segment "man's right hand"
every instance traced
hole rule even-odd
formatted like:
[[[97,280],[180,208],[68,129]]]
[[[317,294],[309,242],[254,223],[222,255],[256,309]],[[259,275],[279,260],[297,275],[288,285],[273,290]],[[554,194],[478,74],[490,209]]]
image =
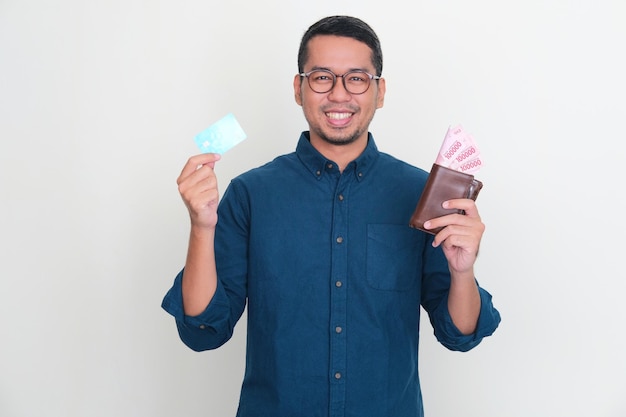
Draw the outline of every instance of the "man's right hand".
[[[220,159],[220,154],[206,153],[193,156],[188,160],[177,180],[178,188],[180,194],[189,212],[191,221],[191,226],[198,228],[214,229],[217,222],[217,208],[219,199],[218,182],[214,170],[215,163]]]

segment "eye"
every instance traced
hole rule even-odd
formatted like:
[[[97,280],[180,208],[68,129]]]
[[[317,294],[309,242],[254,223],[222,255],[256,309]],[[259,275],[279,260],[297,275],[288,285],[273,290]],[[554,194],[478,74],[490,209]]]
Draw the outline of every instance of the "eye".
[[[368,81],[369,77],[364,73],[360,72],[356,72],[354,73],[350,73],[348,78],[346,79],[351,83],[356,84],[365,83]]]
[[[311,78],[316,82],[323,82],[332,81],[332,78],[328,73],[324,72],[313,72],[315,73],[311,74]]]

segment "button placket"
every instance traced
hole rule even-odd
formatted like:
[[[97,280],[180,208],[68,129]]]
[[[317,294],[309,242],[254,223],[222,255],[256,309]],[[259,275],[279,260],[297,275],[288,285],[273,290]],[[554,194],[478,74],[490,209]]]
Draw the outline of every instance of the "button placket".
[[[331,296],[331,310],[329,331],[331,339],[331,351],[329,375],[331,379],[331,410],[342,410],[345,404],[345,374],[347,359],[346,330],[347,291],[348,265],[348,246],[349,242],[348,229],[348,197],[350,185],[354,180],[354,175],[347,175],[341,174],[334,194],[334,202],[332,212],[333,220],[332,225],[333,237],[331,253],[331,273],[333,278]],[[333,170],[337,168],[333,166]]]

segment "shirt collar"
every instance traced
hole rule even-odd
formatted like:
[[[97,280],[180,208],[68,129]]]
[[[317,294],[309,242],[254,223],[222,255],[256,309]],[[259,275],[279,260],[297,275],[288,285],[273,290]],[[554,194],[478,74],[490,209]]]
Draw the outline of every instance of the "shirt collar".
[[[335,162],[326,158],[310,144],[310,134],[308,130],[301,133],[297,146],[296,153],[301,162],[304,164],[308,171],[312,173],[317,179],[321,179],[328,168],[329,164],[334,167],[338,166]],[[366,177],[369,171],[378,157],[379,153],[372,134],[368,132],[368,141],[365,150],[353,161],[345,168],[344,173],[353,172],[357,180],[361,181]]]

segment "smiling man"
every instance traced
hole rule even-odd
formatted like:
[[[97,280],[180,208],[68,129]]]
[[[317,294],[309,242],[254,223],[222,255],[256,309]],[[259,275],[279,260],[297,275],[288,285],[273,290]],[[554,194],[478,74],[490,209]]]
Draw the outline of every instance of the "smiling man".
[[[347,16],[331,16],[314,23],[302,37],[298,59],[298,72],[293,81],[296,102],[302,107],[309,128],[301,134],[295,151],[234,178],[219,202],[214,166],[220,156],[208,153],[191,157],[178,177],[179,191],[190,213],[191,227],[187,260],[163,301],[163,308],[175,317],[179,335],[190,348],[199,351],[218,348],[231,338],[234,326],[248,305],[248,330],[245,371],[237,417],[344,417],[414,417],[423,415],[418,366],[420,306],[427,312],[438,340],[450,350],[468,351],[494,332],[501,320],[488,292],[478,285],[473,270],[484,227],[473,199],[449,200],[449,207],[465,211],[430,220],[425,227],[444,227],[436,236],[407,226],[429,174],[378,150],[369,127],[376,110],[383,106],[386,87],[382,72],[382,51],[376,33],[362,20]]]

